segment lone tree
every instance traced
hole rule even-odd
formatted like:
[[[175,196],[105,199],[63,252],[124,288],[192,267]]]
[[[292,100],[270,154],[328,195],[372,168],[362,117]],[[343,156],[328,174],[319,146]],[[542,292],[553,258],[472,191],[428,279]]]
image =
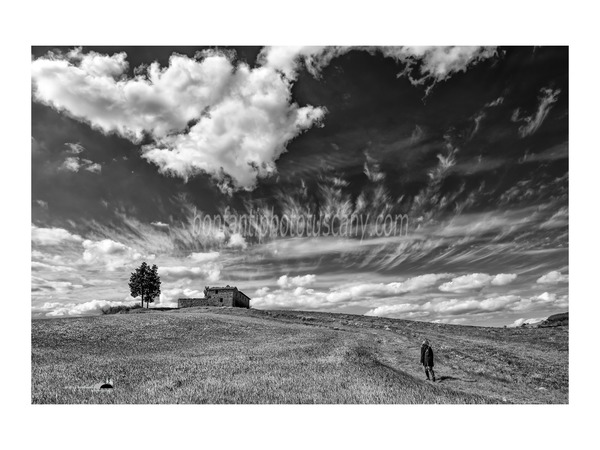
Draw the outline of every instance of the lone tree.
[[[146,262],[142,262],[141,266],[131,273],[129,284],[131,296],[135,298],[141,295],[141,304],[142,308],[145,300],[147,307],[149,309],[149,303],[154,301],[155,298],[161,294],[160,286],[161,284],[157,266],[155,265],[149,267]]]

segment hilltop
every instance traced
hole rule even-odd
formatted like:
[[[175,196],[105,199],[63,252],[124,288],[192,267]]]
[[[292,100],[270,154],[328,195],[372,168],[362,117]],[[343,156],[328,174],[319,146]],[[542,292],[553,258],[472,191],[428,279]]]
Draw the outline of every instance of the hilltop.
[[[452,325],[353,315],[297,311],[272,311],[202,307],[140,314],[125,314],[32,321],[32,403],[568,403],[568,326],[527,328],[492,328]],[[419,361],[419,347],[425,336],[431,341],[436,355],[435,367],[438,383],[426,382]],[[110,375],[116,388],[108,392],[90,388]]]

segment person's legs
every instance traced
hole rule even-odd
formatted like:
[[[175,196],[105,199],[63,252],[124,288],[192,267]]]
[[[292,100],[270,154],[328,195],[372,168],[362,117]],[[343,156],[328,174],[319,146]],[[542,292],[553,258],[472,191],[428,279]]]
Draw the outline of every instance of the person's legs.
[[[434,371],[432,367],[429,367],[429,371],[430,371],[432,376],[432,380],[435,382],[436,380]]]
[[[429,374],[428,367],[426,366],[424,366],[425,373],[426,375],[426,379],[428,380],[430,379]]]

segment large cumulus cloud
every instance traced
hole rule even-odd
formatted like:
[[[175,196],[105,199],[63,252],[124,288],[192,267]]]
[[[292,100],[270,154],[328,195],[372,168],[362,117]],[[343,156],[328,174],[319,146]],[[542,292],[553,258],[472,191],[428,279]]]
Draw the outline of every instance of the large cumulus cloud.
[[[144,157],[159,168],[161,172],[186,179],[201,172],[210,174],[229,187],[251,189],[258,178],[267,176],[275,171],[275,161],[284,151],[287,143],[303,131],[320,122],[326,112],[324,108],[298,105],[291,100],[291,81],[269,67],[250,68],[246,63],[236,64],[230,54],[214,51],[202,52],[194,58],[175,54],[171,56],[168,67],[163,68],[156,62],[147,67],[136,68],[134,77],[127,76],[128,65],[125,54],[103,55],[94,52],[84,53],[78,48],[66,54],[49,54],[32,62],[33,98],[88,124],[105,133],[115,133],[137,144],[147,135],[153,142],[143,147]]]

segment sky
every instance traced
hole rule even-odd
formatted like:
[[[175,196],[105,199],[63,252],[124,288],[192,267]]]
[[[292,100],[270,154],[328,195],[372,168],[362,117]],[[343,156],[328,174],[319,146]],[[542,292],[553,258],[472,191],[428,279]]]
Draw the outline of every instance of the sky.
[[[532,322],[568,309],[568,47],[32,47],[32,270],[32,316],[43,317],[96,314],[105,306],[135,303],[128,290],[129,274],[143,261],[158,265],[163,291],[154,306],[175,306],[179,297],[201,297],[205,286],[235,285],[250,297],[252,308],[326,311],[469,325],[502,326]],[[295,232],[273,225],[284,217],[310,227]],[[257,229],[239,227],[241,216],[258,218]],[[377,224],[379,218],[389,217],[391,234]]]

